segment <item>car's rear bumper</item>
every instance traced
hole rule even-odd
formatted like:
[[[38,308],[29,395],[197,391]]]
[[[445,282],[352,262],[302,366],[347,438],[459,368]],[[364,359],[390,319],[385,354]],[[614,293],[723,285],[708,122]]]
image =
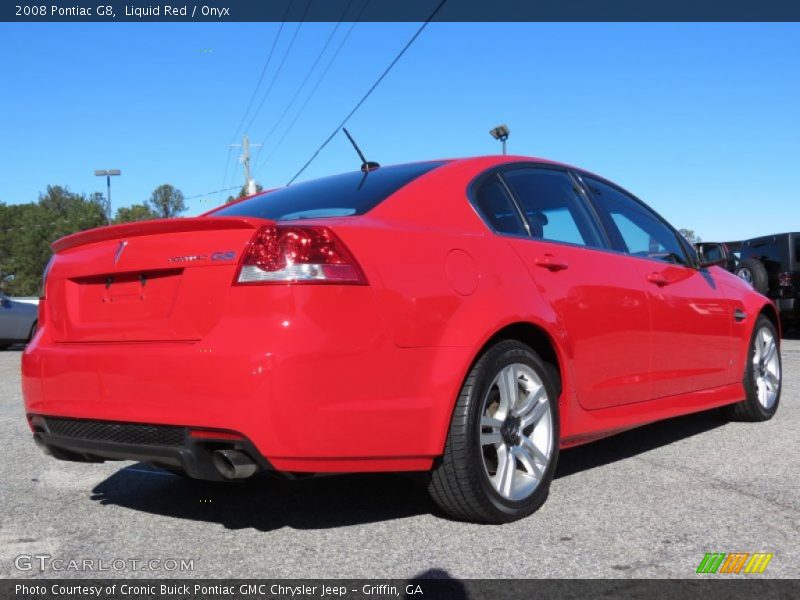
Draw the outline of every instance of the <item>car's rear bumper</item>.
[[[218,450],[235,450],[244,454],[260,469],[272,470],[271,466],[250,441],[237,433],[206,430],[192,430],[186,427],[135,424],[79,419],[67,419],[30,415],[29,422],[34,434],[34,441],[42,450],[58,459],[79,462],[102,462],[108,460],[134,460],[146,462],[169,469],[180,470],[194,478],[218,481],[229,479],[223,475],[214,463],[213,453]]]
[[[208,337],[200,342],[107,343],[60,343],[48,338],[47,326],[38,332],[22,356],[22,383],[27,415],[231,431],[240,433],[275,470],[286,472],[330,472],[427,470],[441,452],[461,378],[472,357],[470,348],[398,348],[387,334],[373,304],[350,294],[335,301],[352,305],[354,309],[332,322],[329,304],[317,303],[313,310],[280,312],[261,318],[225,317]],[[165,462],[143,456],[138,449],[105,448],[102,456]],[[182,454],[169,451],[169,456],[181,460]]]

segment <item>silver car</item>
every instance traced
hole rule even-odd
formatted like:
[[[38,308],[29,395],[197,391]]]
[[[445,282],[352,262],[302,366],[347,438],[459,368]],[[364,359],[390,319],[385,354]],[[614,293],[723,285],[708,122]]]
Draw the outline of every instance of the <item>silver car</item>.
[[[12,299],[4,294],[0,293],[0,351],[16,343],[25,343],[29,341],[36,329],[38,314],[38,306],[34,303]]]

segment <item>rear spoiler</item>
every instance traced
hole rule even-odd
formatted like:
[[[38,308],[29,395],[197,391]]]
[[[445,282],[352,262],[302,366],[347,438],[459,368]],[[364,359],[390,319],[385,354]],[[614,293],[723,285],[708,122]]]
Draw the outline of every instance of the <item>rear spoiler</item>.
[[[79,232],[60,238],[51,244],[52,250],[56,253],[80,246],[109,240],[149,235],[195,231],[242,229],[256,229],[270,222],[263,219],[240,217],[197,217],[193,218],[176,218],[134,222],[97,228]]]

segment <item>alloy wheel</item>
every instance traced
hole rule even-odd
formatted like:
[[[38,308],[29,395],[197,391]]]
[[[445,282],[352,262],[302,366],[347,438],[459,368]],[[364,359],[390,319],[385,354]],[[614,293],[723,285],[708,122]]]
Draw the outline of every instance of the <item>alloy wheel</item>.
[[[777,342],[773,333],[767,327],[763,327],[758,330],[754,340],[754,350],[752,364],[757,397],[760,404],[767,409],[771,409],[779,394],[781,383],[781,367],[778,353]]]
[[[531,495],[539,485],[550,462],[554,444],[553,420],[550,408],[550,399],[544,384],[534,370],[525,364],[514,363],[503,368],[494,379],[484,399],[481,415],[480,442],[485,473],[491,485],[503,498],[513,501],[523,500]]]

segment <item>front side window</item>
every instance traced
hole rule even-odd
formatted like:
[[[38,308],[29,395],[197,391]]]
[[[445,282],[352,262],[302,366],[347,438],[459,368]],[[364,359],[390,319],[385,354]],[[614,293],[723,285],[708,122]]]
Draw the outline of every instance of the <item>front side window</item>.
[[[533,238],[596,247],[602,246],[599,235],[585,207],[583,198],[575,183],[567,173],[558,170],[543,168],[515,168],[504,172],[503,176],[519,202],[529,225]]]
[[[621,191],[603,182],[584,175],[583,180],[589,188],[600,210],[607,215],[607,226],[616,229],[619,234],[619,242],[624,246],[623,250],[632,255],[686,265],[688,264],[685,252],[676,234],[657,216],[641,204]]]

